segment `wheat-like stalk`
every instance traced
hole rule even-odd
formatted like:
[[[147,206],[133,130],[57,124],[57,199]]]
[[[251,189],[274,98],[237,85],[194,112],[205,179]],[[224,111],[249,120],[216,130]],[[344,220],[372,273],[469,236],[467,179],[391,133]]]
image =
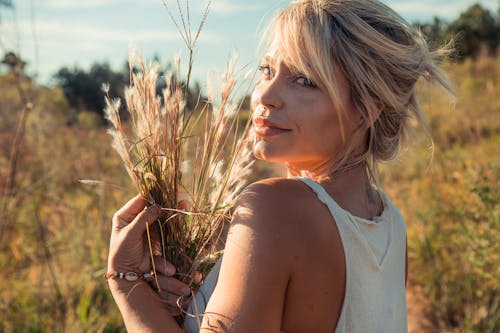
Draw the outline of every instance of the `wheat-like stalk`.
[[[106,92],[106,103],[105,114],[112,126],[109,132],[113,138],[113,146],[119,154],[132,181],[148,204],[158,204],[164,209],[154,231],[148,230],[151,254],[156,251],[177,268],[179,279],[197,289],[199,281],[194,281],[195,272],[201,273],[203,277],[212,267],[220,253],[223,230],[230,218],[230,212],[237,195],[245,184],[245,180],[253,161],[250,147],[249,121],[242,129],[237,116],[241,104],[236,102],[235,93],[244,84],[237,81],[236,58],[229,61],[224,75],[219,79],[221,88],[217,93],[209,86],[208,100],[196,110],[187,110],[186,105],[188,86],[181,82],[181,60],[179,56],[174,62],[174,71],[166,76],[166,86],[160,97],[157,93],[158,65],[147,63],[132,48],[129,54],[130,85],[125,92],[126,107],[130,115],[130,130],[126,130],[120,119],[120,101],[111,99],[108,94],[109,86],[103,87]],[[190,52],[187,74],[188,81],[192,70],[192,52],[207,13],[207,9],[194,38],[190,36],[191,31],[183,18],[184,36]],[[157,239],[159,244],[154,244],[153,239]]]

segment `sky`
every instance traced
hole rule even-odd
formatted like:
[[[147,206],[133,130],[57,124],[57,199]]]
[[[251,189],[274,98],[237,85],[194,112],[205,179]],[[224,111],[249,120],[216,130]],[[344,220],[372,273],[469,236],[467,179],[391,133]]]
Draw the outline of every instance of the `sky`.
[[[189,53],[162,0],[13,0],[14,9],[3,9],[0,13],[0,52],[15,51],[28,63],[27,72],[43,84],[53,84],[52,75],[63,66],[77,66],[87,69],[93,62],[108,62],[115,70],[125,66],[130,46],[134,45],[147,60],[157,54],[164,64],[180,53],[183,60]],[[239,53],[238,67],[253,68],[257,65],[260,55],[258,46],[266,24],[275,12],[291,1],[259,0],[212,0],[211,8],[196,47],[193,74],[194,78],[203,84],[208,72],[222,71],[231,56]],[[500,0],[422,0],[416,1],[386,0],[385,3],[394,9],[410,22],[429,21],[436,15],[449,21],[457,18],[460,12],[477,2],[496,13]],[[196,30],[208,0],[189,0],[192,30]],[[179,17],[176,11],[176,1],[168,0],[168,6],[178,21]],[[179,0],[183,5],[186,0]]]

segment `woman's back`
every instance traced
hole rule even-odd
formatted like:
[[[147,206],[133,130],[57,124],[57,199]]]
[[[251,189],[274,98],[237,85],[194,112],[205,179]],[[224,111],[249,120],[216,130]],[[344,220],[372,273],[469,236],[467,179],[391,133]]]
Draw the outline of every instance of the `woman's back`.
[[[378,223],[355,217],[340,207],[319,184],[304,178],[296,179],[275,179],[263,181],[273,194],[270,199],[275,208],[281,212],[273,222],[273,229],[280,233],[275,244],[276,249],[269,256],[279,253],[287,254],[280,260],[288,262],[288,279],[283,296],[281,329],[287,332],[331,332],[336,328],[335,332],[399,332],[406,331],[406,311],[404,282],[405,260],[405,234],[404,225],[399,214],[384,196],[384,210]],[[249,278],[257,280],[255,288],[267,288],[258,282],[262,272],[255,271]],[[187,325],[190,332],[195,332],[196,322],[188,320]],[[206,299],[210,297],[211,289],[209,285],[204,288]],[[266,299],[262,298],[261,302],[265,308]],[[214,280],[214,271],[210,278]],[[259,325],[255,323],[256,330]]]
[[[326,205],[334,220],[329,219],[335,223],[342,242],[346,266],[344,271],[346,275],[342,311],[334,332],[375,332],[407,332],[407,319],[405,277],[406,247],[406,229],[401,215],[384,194],[380,191],[384,208],[380,215],[370,220],[353,215],[339,206],[321,185],[308,179],[302,179],[317,195],[320,201]]]

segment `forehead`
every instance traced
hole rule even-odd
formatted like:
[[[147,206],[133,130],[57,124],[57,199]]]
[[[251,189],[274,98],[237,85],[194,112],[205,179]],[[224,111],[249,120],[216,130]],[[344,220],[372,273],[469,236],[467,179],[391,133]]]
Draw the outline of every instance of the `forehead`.
[[[263,62],[268,63],[275,65],[283,61],[283,60],[280,53],[276,51],[269,51],[265,53],[262,58]]]
[[[285,63],[298,65],[306,59],[309,52],[305,46],[304,32],[305,33],[303,25],[296,22],[292,22],[280,16],[268,29],[266,38],[267,42],[265,43],[267,52],[266,55],[285,62]]]
[[[266,50],[263,56],[263,60],[265,60],[271,62],[278,62],[282,60],[282,42],[280,36],[276,32],[272,32],[272,36],[268,41],[266,46]]]
[[[263,55],[262,60],[264,63],[268,63],[274,66],[280,65],[284,65],[287,69],[294,73],[303,73],[304,71],[299,69],[303,66],[300,67],[301,61],[293,58],[289,52],[285,53],[283,50],[284,48],[280,45],[276,43],[272,43],[265,54]]]

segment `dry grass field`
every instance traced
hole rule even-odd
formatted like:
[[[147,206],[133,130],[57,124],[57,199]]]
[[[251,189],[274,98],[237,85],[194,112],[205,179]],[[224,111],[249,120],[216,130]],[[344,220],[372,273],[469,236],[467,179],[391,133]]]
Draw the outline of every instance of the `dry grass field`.
[[[0,332],[124,332],[121,319],[102,276],[105,270],[111,215],[135,192],[104,128],[95,126],[92,114],[79,114],[79,125],[67,126],[68,104],[59,88],[43,88],[24,81],[23,86],[33,98],[34,107],[27,115],[26,128],[19,148],[13,189],[0,198],[5,218],[0,243]],[[457,88],[459,97],[454,101],[443,92],[424,85],[420,87],[421,99],[434,141],[434,152],[432,161],[427,138],[419,133],[409,139],[408,149],[403,151],[398,159],[382,167],[381,176],[384,189],[400,208],[407,222],[410,264],[409,303],[412,332],[500,332],[500,187],[500,57],[446,65]],[[22,104],[12,77],[5,75],[0,78],[0,190],[6,186],[9,179],[9,161]],[[279,174],[279,167],[257,162],[251,180]],[[103,181],[105,186],[94,186],[80,183],[81,178]]]

